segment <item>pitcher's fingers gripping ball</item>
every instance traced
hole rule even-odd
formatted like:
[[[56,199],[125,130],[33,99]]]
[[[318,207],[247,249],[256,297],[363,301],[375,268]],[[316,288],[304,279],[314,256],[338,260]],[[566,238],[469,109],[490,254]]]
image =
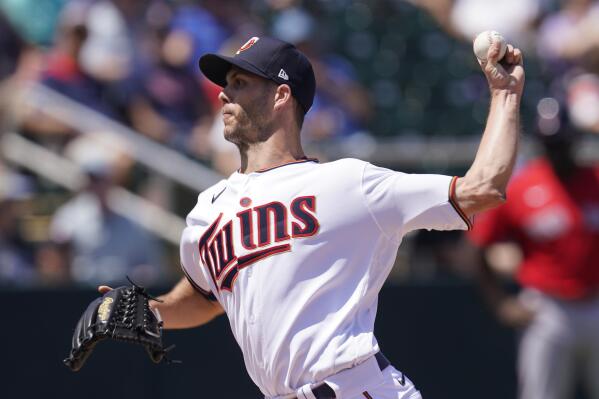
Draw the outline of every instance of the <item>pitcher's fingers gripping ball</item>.
[[[477,58],[481,61],[486,61],[489,48],[495,43],[499,43],[500,47],[499,60],[503,58],[506,52],[507,48],[507,44],[505,39],[499,32],[495,31],[491,31],[487,30],[482,32],[477,35],[473,42],[473,50]]]
[[[523,89],[524,79],[523,59],[521,51],[505,41],[502,35],[494,31],[485,31],[478,35],[473,44],[473,50],[484,73],[489,83],[491,91],[498,90],[506,90],[521,95]]]

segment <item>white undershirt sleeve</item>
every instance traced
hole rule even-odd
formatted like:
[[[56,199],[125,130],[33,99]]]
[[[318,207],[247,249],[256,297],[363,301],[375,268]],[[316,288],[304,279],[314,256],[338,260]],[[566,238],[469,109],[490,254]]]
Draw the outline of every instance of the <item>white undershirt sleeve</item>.
[[[445,230],[468,229],[470,223],[450,197],[455,181],[451,176],[427,174],[406,174],[375,166],[371,164],[366,164],[363,172],[362,183],[362,189],[366,203],[375,221],[384,233],[389,237],[402,236],[412,230],[423,229]]]

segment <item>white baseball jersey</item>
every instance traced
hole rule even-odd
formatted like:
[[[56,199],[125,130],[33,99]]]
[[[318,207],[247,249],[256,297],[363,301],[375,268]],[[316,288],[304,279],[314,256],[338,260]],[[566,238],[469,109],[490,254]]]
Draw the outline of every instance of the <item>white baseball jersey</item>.
[[[249,375],[266,396],[289,394],[305,384],[319,382],[329,376],[363,361],[380,350],[373,333],[378,294],[393,265],[401,238],[410,231],[421,228],[443,230],[468,228],[468,223],[450,197],[451,187],[456,180],[449,176],[405,174],[381,168],[353,158],[322,164],[314,160],[304,160],[249,174],[235,173],[199,195],[197,204],[188,216],[181,242],[181,258],[184,271],[195,287],[218,300],[226,312],[234,335],[242,351]]]

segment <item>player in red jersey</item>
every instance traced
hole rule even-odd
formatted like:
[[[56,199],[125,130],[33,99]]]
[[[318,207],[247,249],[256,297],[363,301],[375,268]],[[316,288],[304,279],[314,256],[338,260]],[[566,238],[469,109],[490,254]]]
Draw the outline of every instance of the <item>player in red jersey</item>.
[[[518,298],[509,297],[498,288],[497,279],[485,261],[481,280],[485,293],[501,319],[509,324],[524,327],[519,348],[518,368],[521,399],[563,399],[573,397],[576,380],[582,380],[591,398],[599,399],[599,165],[585,166],[578,164],[572,154],[572,150],[576,134],[556,109],[559,105],[552,99],[544,99],[539,108],[542,112],[538,125],[545,156],[530,162],[514,175],[508,188],[506,205],[479,215],[469,236],[471,240],[489,254],[495,244],[506,241],[516,244],[521,252],[521,260],[517,268],[516,277],[523,290]]]

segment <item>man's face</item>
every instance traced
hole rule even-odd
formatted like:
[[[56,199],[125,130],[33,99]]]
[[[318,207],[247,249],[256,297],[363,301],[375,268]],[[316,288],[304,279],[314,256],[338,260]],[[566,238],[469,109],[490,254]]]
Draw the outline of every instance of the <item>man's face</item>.
[[[222,112],[224,124],[224,133],[225,139],[237,145],[258,143],[268,139],[272,130],[273,118],[274,93],[276,85],[266,79],[234,67],[227,74],[227,85],[219,97],[223,104]]]

